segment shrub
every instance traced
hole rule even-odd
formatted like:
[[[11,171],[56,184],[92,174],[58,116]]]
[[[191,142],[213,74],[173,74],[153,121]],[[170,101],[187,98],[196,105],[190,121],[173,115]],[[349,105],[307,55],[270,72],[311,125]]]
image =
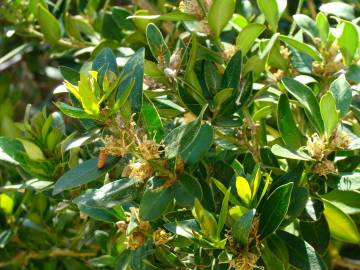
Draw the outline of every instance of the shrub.
[[[18,61],[32,51],[44,64],[39,66],[48,74],[46,90],[58,84],[48,102],[26,107],[24,121],[19,121],[17,111],[12,102],[21,102],[20,96],[9,90],[0,95],[0,124],[0,183],[0,269],[7,269],[277,269],[324,269],[340,267],[359,268],[360,166],[360,102],[360,54],[359,3],[298,1],[259,0],[255,1],[212,0],[154,1],[136,0],[115,3],[96,1],[6,1],[1,9],[5,45],[14,49],[0,59],[0,69],[4,70],[4,89],[18,88],[29,95],[29,89],[20,86],[28,76],[40,71],[36,68],[9,80],[19,66]],[[34,92],[28,100],[46,99]],[[25,65],[30,65],[32,60],[24,58]]]

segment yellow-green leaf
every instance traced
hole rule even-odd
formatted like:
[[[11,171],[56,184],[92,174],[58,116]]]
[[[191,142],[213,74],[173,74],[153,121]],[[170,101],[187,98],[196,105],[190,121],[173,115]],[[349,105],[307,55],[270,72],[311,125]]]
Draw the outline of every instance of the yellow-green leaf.
[[[355,223],[347,214],[343,212],[337,207],[328,200],[323,199],[324,207],[325,207],[324,212],[326,218],[329,226],[330,232],[332,237],[338,240],[351,243],[360,244],[360,236]]]
[[[43,5],[39,4],[38,3],[37,10],[37,19],[40,25],[41,31],[44,35],[44,39],[51,44],[57,44],[59,40],[61,37],[61,29],[59,24],[57,20]]]
[[[250,205],[252,195],[249,183],[248,182],[246,179],[240,176],[239,175],[236,179],[236,187],[237,193],[243,202],[248,206]]]

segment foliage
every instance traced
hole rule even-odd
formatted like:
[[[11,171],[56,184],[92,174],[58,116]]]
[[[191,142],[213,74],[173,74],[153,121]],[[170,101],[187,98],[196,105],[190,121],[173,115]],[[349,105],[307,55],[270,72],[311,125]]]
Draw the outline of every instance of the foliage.
[[[43,1],[5,1],[0,10],[2,25],[0,69],[4,74],[0,80],[0,269],[265,269],[329,269],[339,267],[359,268],[360,158],[360,34],[358,1],[338,2],[265,0],[249,1],[222,0],[146,1]]]

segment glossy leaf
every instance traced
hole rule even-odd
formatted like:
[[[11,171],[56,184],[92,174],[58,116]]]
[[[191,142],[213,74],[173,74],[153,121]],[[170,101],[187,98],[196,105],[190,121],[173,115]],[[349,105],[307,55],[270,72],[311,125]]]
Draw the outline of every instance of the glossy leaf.
[[[196,199],[201,200],[203,196],[203,194],[201,186],[197,179],[190,175],[186,174],[182,174],[178,180],[175,183],[173,187],[174,193],[175,198],[177,203],[182,206],[192,206],[194,203],[195,197]]]
[[[336,128],[338,124],[339,119],[338,112],[336,109],[336,101],[332,93],[330,91],[323,95],[320,101],[320,108],[321,114],[324,124],[325,129],[325,133],[330,137],[332,133]]]
[[[229,62],[224,72],[224,73],[221,85],[222,88],[231,88],[236,90],[239,86],[240,82],[242,63],[242,55],[241,51],[237,51],[232,57]]]
[[[282,80],[283,84],[288,91],[298,100],[303,107],[307,116],[314,127],[321,135],[324,131],[324,124],[321,117],[321,114],[319,105],[314,94],[310,88],[293,79],[287,77]]]
[[[338,26],[341,30],[341,34],[338,38],[337,40],[340,50],[347,65],[351,64],[359,45],[359,35],[357,27],[353,24],[350,22],[344,21]]]
[[[272,146],[271,151],[274,155],[279,156],[285,158],[299,160],[312,160],[312,158],[310,156],[303,152],[301,152],[293,148],[282,146],[276,144]]]
[[[236,40],[236,48],[242,52],[242,55],[246,55],[247,53],[251,48],[255,41],[266,28],[265,26],[260,24],[253,23],[246,26],[245,26],[239,34]]]
[[[278,126],[282,139],[286,145],[297,148],[302,145],[302,136],[297,126],[292,114],[288,97],[284,94],[282,94],[279,99],[277,107],[277,122]]]
[[[331,235],[334,238],[341,241],[358,244],[360,241],[360,236],[355,223],[349,216],[328,200],[323,199],[324,207],[325,207],[324,214],[328,223]]]
[[[96,56],[92,64],[92,69],[97,71],[98,73],[98,80],[101,86],[103,83],[104,77],[107,71],[111,70],[114,74],[118,74],[118,72],[116,60],[115,56],[113,52],[110,48],[103,48]]]
[[[129,99],[133,113],[139,113],[141,110],[143,98],[142,93],[143,88],[144,66],[144,59],[145,49],[141,48],[128,60],[123,69],[120,75],[123,79],[119,86],[117,90],[117,94],[116,95],[117,99],[127,90],[129,86],[134,79],[134,84],[130,93]]]
[[[242,201],[246,206],[249,206],[251,202],[252,193],[251,191],[249,182],[244,178],[240,176],[239,175],[236,179],[236,190],[238,195]]]
[[[137,184],[135,180],[124,178],[125,179],[116,180],[112,182],[105,185],[98,189],[86,191],[86,192],[73,200],[77,204],[83,205],[91,207],[107,207],[107,208],[122,204],[126,202],[129,202],[137,196]]]
[[[160,64],[166,64],[168,65],[170,61],[170,52],[163,38],[162,34],[155,24],[151,23],[147,26],[146,33],[147,41],[149,45],[151,52],[156,59],[157,59]],[[161,63],[161,59],[165,59],[165,63]]]
[[[319,36],[318,30],[316,24],[309,16],[302,14],[296,14],[294,15],[293,16],[294,20],[298,26],[311,36],[314,38]]]
[[[323,43],[326,43],[327,41],[330,30],[330,28],[329,23],[325,14],[321,12],[319,12],[316,17],[316,26],[318,30],[319,35]]]
[[[199,200],[195,199],[195,205],[193,211],[194,215],[200,226],[203,233],[211,239],[216,239],[217,237],[217,223],[213,215],[205,209],[203,207],[199,201]]]
[[[288,248],[289,252],[289,260],[290,264],[300,269],[305,270],[326,270],[327,268],[325,264],[321,258],[316,252],[314,248],[308,243],[304,241],[292,234],[283,231],[276,232],[285,243]]]
[[[231,18],[233,14],[235,6],[235,1],[233,0],[213,0],[208,13],[208,23],[210,27],[210,28],[216,37],[218,37],[223,29],[227,24]]]
[[[112,166],[118,161],[115,159],[107,159],[106,166],[102,169],[98,169],[97,165],[98,159],[97,158],[85,161],[74,168],[68,171],[59,178],[55,184],[53,192],[54,195],[61,193],[63,191],[78,187],[98,179],[104,176],[107,171],[112,168]]]
[[[319,52],[316,48],[303,42],[301,42],[291,37],[283,35],[281,35],[280,34],[279,39],[288,45],[298,50],[299,51],[304,53],[308,55],[313,59],[319,61],[321,61],[321,56]]]
[[[252,226],[252,224],[256,211],[255,209],[248,210],[245,214],[240,217],[236,218],[234,223],[232,226],[232,234],[234,238],[240,245],[245,246],[248,244],[248,240],[250,231]]]
[[[279,10],[278,5],[276,0],[257,0],[257,3],[260,10],[264,15],[272,31],[275,32],[277,31],[278,24],[279,18]]]
[[[57,44],[61,37],[61,29],[59,24],[57,20],[47,9],[47,8],[40,4],[38,4],[37,9],[37,19],[40,25],[41,31],[43,34],[46,41],[53,45]]]
[[[336,100],[336,107],[339,111],[341,119],[342,118],[346,115],[349,110],[352,98],[352,90],[350,85],[347,81],[344,75],[340,75],[337,79],[332,82],[330,86],[330,90],[333,94]]]
[[[171,189],[162,187],[161,184],[163,180],[159,178],[153,178],[152,180],[154,183],[154,187],[146,189],[140,202],[139,213],[141,219],[146,220],[154,220],[158,218],[163,214],[164,214],[168,206],[173,200],[173,193]]]
[[[345,213],[351,215],[360,213],[360,192],[355,190],[332,190],[331,192],[321,195],[322,198],[330,202],[335,206]]]
[[[283,185],[274,190],[264,204],[261,212],[260,219],[260,225],[259,230],[261,238],[265,238],[277,230],[284,218],[287,212],[289,206],[291,193],[293,185],[293,183],[289,183],[284,185]]]

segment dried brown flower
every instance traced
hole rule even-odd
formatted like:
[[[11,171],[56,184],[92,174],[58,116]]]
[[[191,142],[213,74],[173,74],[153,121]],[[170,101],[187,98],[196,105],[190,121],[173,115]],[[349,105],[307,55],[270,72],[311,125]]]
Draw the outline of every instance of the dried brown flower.
[[[336,173],[336,170],[334,162],[326,159],[316,164],[313,170],[314,172],[320,176],[327,176],[327,175],[332,173]]]
[[[158,228],[153,234],[153,241],[156,246],[158,246],[166,244],[171,238],[171,234],[166,232],[164,229],[160,228]]]
[[[308,139],[306,148],[309,153],[311,157],[317,160],[322,160],[325,155],[327,144],[326,138],[323,136],[320,137],[319,135],[315,133],[310,137]]]

